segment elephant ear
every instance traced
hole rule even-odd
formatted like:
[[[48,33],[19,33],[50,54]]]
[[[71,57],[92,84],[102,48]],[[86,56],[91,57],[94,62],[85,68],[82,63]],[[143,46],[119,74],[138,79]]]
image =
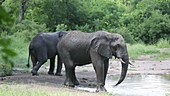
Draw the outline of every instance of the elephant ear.
[[[68,33],[60,31],[58,34],[59,38],[60,38]]]
[[[109,40],[108,40],[105,38],[96,38],[92,40],[92,45],[91,45],[94,50],[101,55],[107,58],[112,58],[112,52],[110,47],[110,43]]]

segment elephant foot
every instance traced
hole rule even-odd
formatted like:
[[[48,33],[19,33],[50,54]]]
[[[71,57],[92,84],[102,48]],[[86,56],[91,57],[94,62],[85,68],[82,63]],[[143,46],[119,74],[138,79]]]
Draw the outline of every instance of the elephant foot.
[[[73,81],[74,85],[79,85],[79,84],[78,80],[74,80],[76,81]]]
[[[54,73],[52,72],[48,72],[49,75],[54,75]]]
[[[65,80],[64,85],[70,87],[75,87],[75,86],[72,82],[66,81]]]
[[[38,71],[33,70],[31,71],[32,75],[33,76],[37,76],[40,75],[36,72]]]
[[[97,87],[96,92],[107,92],[107,91],[104,86],[99,86],[101,87]]]
[[[55,73],[56,76],[64,76],[60,73]]]

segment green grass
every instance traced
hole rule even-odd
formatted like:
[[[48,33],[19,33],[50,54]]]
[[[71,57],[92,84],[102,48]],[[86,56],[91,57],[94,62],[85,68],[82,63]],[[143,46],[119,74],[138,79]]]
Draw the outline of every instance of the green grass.
[[[170,92],[165,95],[166,96],[170,96]]]
[[[158,48],[170,48],[170,41],[166,39],[160,39],[156,45]]]
[[[163,60],[169,58],[170,58],[170,51],[166,52],[160,52],[160,54],[157,54],[153,57],[157,60]]]
[[[135,59],[142,55],[148,55],[159,54],[160,53],[159,48],[155,47],[157,46],[151,45],[137,44],[132,45],[128,44],[128,48],[129,56],[133,59]]]
[[[106,93],[92,93],[88,92],[78,91],[74,89],[62,88],[51,87],[47,86],[33,85],[29,84],[31,85],[16,84],[18,85],[12,84],[13,85],[2,84],[4,85],[0,85],[0,96],[112,96],[111,94],[104,92]]]

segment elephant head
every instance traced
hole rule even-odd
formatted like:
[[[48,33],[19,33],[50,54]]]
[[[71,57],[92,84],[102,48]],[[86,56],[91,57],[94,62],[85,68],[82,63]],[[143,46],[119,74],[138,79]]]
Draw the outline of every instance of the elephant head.
[[[129,58],[126,45],[124,39],[121,35],[114,33],[107,33],[107,35],[105,35],[99,36],[92,41],[93,47],[98,53],[104,57],[108,58],[109,59],[113,57],[111,56],[115,56],[115,58],[117,58],[121,61],[122,67],[121,75],[119,80],[116,84],[115,86],[119,85],[124,79],[125,79],[128,68],[128,64],[130,64],[129,59]]]

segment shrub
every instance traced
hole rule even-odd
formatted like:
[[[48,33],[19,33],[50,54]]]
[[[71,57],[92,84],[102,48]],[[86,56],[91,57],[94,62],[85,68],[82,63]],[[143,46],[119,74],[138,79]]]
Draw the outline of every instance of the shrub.
[[[83,26],[79,26],[77,25],[75,26],[76,30],[79,30],[83,32],[92,32],[92,28],[91,30],[90,25],[86,24]]]
[[[20,23],[14,25],[11,29],[11,34],[15,34],[13,35],[17,38],[23,38],[23,40],[27,42],[31,40],[33,36],[35,36],[37,33],[42,32],[47,32],[47,27],[46,29],[45,25],[40,24],[42,25],[36,23],[36,22],[31,21],[27,20],[25,20]]]
[[[58,24],[56,27],[56,31],[66,31],[68,27],[66,26],[68,25],[62,24]]]
[[[12,66],[11,66],[8,64],[0,64],[0,77],[7,76],[12,74]]]

